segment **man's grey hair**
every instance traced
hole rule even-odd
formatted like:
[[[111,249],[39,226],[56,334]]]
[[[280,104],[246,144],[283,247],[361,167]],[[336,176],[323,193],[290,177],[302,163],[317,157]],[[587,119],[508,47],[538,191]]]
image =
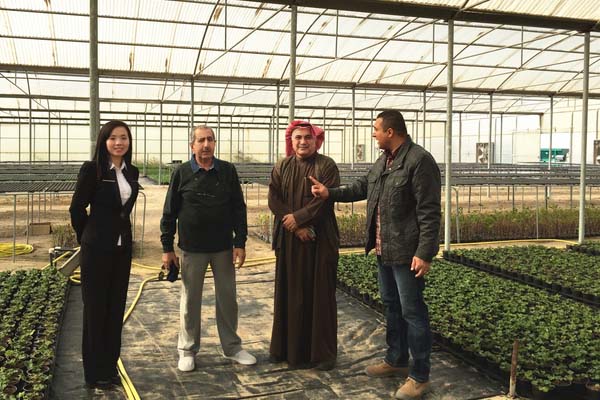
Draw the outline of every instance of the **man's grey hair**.
[[[216,140],[216,136],[212,128],[206,125],[197,125],[199,126],[195,126],[191,131],[190,138],[190,144],[193,144],[196,139],[195,135],[195,131],[198,130],[206,130],[210,131],[214,139]]]

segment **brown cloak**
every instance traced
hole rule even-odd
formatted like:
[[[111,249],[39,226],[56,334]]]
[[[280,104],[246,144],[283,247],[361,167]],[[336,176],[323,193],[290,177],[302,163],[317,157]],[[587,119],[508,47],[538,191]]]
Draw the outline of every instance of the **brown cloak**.
[[[337,166],[331,158],[317,153],[304,161],[293,156],[288,157],[277,163],[272,172],[269,188],[269,207],[275,216],[273,244],[277,260],[276,265],[274,316],[270,353],[274,359],[287,361],[292,366],[325,362],[335,360],[337,353],[337,311],[335,294],[339,241],[339,234],[332,201],[313,197],[310,189],[312,184],[307,176],[313,176],[328,187],[338,187],[340,182]],[[313,226],[317,238],[310,242],[303,242],[283,227],[282,217],[292,212],[299,227]]]

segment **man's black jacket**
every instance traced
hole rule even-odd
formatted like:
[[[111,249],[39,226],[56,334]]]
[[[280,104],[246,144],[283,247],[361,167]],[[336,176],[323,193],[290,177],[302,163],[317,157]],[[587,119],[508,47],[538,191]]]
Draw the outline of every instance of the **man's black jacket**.
[[[375,229],[377,209],[379,205],[380,213],[381,256],[383,264],[410,264],[414,255],[426,261],[431,261],[439,249],[439,235],[441,215],[441,178],[439,168],[430,153],[414,142],[407,135],[407,139],[400,148],[390,168],[386,168],[387,155],[382,154],[367,174],[350,185],[329,189],[331,198],[335,201],[349,202],[367,199],[367,241],[365,249],[367,253],[375,247]]]
[[[214,167],[208,171],[201,168],[194,173],[190,160],[184,163],[173,173],[165,201],[161,223],[161,241],[163,248],[163,252],[172,252],[176,226],[179,233],[179,240],[178,245],[182,250],[190,252],[219,252],[233,247],[244,248],[247,237],[247,225],[246,206],[237,173],[233,164],[214,158]]]

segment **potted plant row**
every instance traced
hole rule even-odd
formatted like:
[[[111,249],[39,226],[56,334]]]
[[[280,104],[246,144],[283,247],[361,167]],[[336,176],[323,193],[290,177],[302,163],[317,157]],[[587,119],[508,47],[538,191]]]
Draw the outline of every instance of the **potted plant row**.
[[[372,268],[370,264],[371,260],[363,255],[358,254],[344,256],[344,262],[338,264],[337,281],[337,286],[352,296],[360,300],[367,305],[373,308],[379,312],[383,312],[383,308],[377,285],[377,270]]]
[[[600,306],[600,259],[587,255],[555,248],[549,248],[541,246],[512,246],[508,247],[468,249],[460,249],[449,252],[444,252],[445,259],[489,272],[497,275],[561,294],[567,297],[595,306]]]
[[[575,244],[566,246],[568,250],[579,252],[595,256],[600,256],[600,241],[585,241],[581,244]]]
[[[0,326],[0,392],[0,398],[39,399],[46,398],[52,376],[60,320],[63,313],[68,285],[66,278],[52,268],[45,270],[24,270],[0,274],[0,294],[2,302],[3,316]]]
[[[473,212],[465,213],[462,208],[459,208],[458,216],[461,242],[473,242],[512,239],[533,239],[537,237],[554,238],[576,238],[578,233],[578,209],[552,207],[539,209],[536,213],[536,209],[525,208],[518,210],[499,210],[491,212]],[[585,231],[589,236],[600,235],[600,208],[588,207],[586,211]],[[444,234],[443,218],[439,237],[443,240]],[[456,214],[451,215],[451,221],[456,221]],[[455,236],[455,228],[453,227],[450,232]],[[453,241],[457,238],[453,237]]]
[[[594,308],[522,284],[497,277],[460,265],[443,261],[435,261],[427,278],[425,296],[428,304],[432,328],[437,334],[437,338],[449,347],[459,351],[472,362],[493,372],[507,375],[510,367],[511,352],[514,339],[519,339],[521,344],[518,374],[521,389],[534,388],[537,394],[566,392],[573,393],[578,390],[591,390],[598,382],[597,370],[600,366],[600,316]],[[356,285],[359,276],[376,282],[373,272],[376,268],[374,257],[369,257],[371,266],[365,266],[366,263],[348,262],[344,255],[340,260],[340,280],[346,280],[349,286]],[[351,271],[367,269],[353,275]]]
[[[365,242],[364,233],[366,217],[362,214],[354,213],[356,214],[340,214],[336,216],[340,238],[340,247],[353,247],[364,246]],[[270,243],[272,234],[272,218],[270,214],[264,214],[264,213],[257,216],[255,228],[252,233],[260,239],[266,242]]]

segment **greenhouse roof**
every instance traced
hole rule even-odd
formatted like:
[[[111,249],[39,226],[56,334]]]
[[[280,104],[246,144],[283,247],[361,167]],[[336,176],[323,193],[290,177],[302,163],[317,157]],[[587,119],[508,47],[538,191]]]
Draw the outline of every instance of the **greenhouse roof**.
[[[448,18],[454,19],[454,109],[459,112],[489,113],[489,94],[494,95],[493,110],[504,113],[545,113],[550,107],[550,95],[557,105],[566,98],[581,98],[584,31],[591,31],[589,90],[591,99],[600,99],[600,10],[596,1],[556,0],[414,0],[410,2],[373,0],[304,0],[298,10],[296,107],[299,116],[349,118],[354,98],[358,118],[370,119],[372,109],[393,108],[416,112],[426,110],[430,119],[445,119]],[[273,113],[278,95],[284,109],[288,103],[288,88],[291,8],[288,1],[144,0],[105,0],[98,4],[98,61],[102,113],[149,114],[183,119],[190,113],[191,82],[194,78],[195,112],[263,118]],[[31,98],[35,112],[62,119],[86,118],[89,107],[89,1],[7,0],[0,1],[0,117],[24,118]]]

